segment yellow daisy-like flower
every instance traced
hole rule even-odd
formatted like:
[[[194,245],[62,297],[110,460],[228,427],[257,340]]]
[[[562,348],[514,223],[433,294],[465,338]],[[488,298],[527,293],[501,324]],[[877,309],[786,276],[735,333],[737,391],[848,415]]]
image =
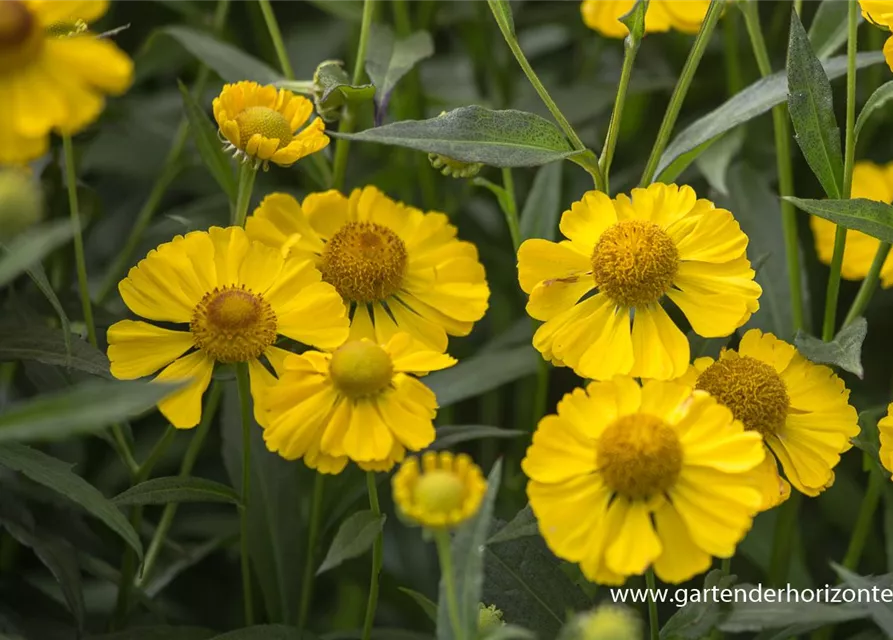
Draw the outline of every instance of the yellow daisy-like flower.
[[[414,376],[450,367],[457,362],[453,357],[426,349],[405,333],[396,333],[383,345],[366,339],[346,341],[330,353],[311,351],[288,357],[278,371],[280,380],[269,388],[261,402],[259,423],[264,427],[264,439],[269,449],[289,460],[303,458],[306,465],[323,473],[340,473],[350,458],[365,470],[387,471],[404,458],[406,450],[417,451],[429,446],[436,438],[433,423],[437,407],[435,394]]]
[[[757,474],[763,493],[763,510],[773,507],[789,498],[791,483],[799,492],[815,497],[834,482],[834,469],[843,453],[852,447],[850,439],[859,433],[857,412],[848,402],[849,392],[840,378],[827,366],[813,364],[798,353],[794,346],[753,328],[742,337],[738,350],[724,350],[717,361],[707,357],[697,359],[681,381],[708,392],[731,411],[747,430],[760,433],[769,451]],[[781,462],[787,481],[779,475],[777,462]]]
[[[610,381],[591,383],[585,390],[578,388],[559,401],[556,414],[541,419],[521,467],[529,478],[527,494],[544,540],[557,556],[578,564],[589,581],[619,586],[628,576],[642,574],[650,565],[664,582],[680,583],[710,568],[712,556],[731,558],[739,541],[744,537],[761,502],[760,491],[754,486],[752,470],[762,463],[765,454],[759,433],[746,432],[730,411],[706,393],[676,382],[650,380],[642,387],[629,377],[618,377]]]
[[[884,468],[893,473],[893,402],[887,408],[887,414],[879,420],[877,424],[880,444],[879,457]]]
[[[893,0],[859,0],[863,17],[876,26],[888,31],[893,30]],[[889,37],[883,48],[884,55],[890,69],[893,70],[893,37]]]
[[[278,193],[267,196],[246,223],[248,236],[281,249],[284,253],[312,258],[323,275],[323,280],[330,283],[339,291],[352,313],[351,338],[386,343],[397,331],[406,331],[425,344],[439,351],[446,350],[447,335],[467,335],[487,309],[489,291],[476,246],[456,238],[457,230],[443,213],[422,211],[395,201],[371,186],[353,191],[349,198],[334,190],[308,195],[301,204],[290,195]]]
[[[439,452],[426,452],[422,457],[420,466],[418,457],[411,457],[404,462],[392,479],[393,498],[400,513],[410,520],[429,529],[453,529],[472,517],[478,512],[487,489],[487,483],[480,469],[467,454],[455,455],[449,451]]]
[[[666,297],[682,310],[696,333],[706,337],[728,336],[757,310],[761,291],[745,253],[748,240],[730,212],[696,196],[689,186],[653,184],[646,189],[633,189],[631,198],[620,194],[613,200],[601,192],[590,191],[561,216],[560,229],[566,240],[556,243],[540,239],[526,240],[517,252],[520,286],[529,296],[527,311],[533,318],[545,321],[535,334],[533,344],[551,362],[572,367],[581,377],[604,380],[619,374],[667,380],[681,375],[689,368],[689,342],[660,304]]]
[[[882,167],[870,161],[861,161],[855,164],[853,171],[852,196],[887,203],[893,203],[893,162]],[[848,230],[841,272],[842,277],[849,280],[860,280],[865,278],[869,270],[880,243],[877,239],[855,230]],[[830,264],[832,258],[836,225],[828,220],[812,216],[809,221],[815,237],[816,250],[821,263]],[[885,261],[880,271],[882,288],[893,286],[893,253]]]
[[[208,386],[215,363],[248,363],[252,395],[256,398],[273,377],[259,360],[264,355],[273,365],[289,354],[274,344],[279,334],[306,344],[326,349],[341,344],[348,334],[348,323],[340,297],[332,286],[323,282],[310,260],[284,259],[280,252],[249,239],[242,227],[212,228],[208,231],[197,231],[179,236],[151,251],[119,284],[119,291],[127,307],[137,315],[154,321],[189,325],[187,330],[171,330],[140,321],[122,320],[108,328],[108,353],[112,375],[120,379],[137,379],[163,369],[154,380],[167,382],[189,380],[189,384],[160,402],[158,408],[176,428],[193,428],[201,419],[201,397]]]
[[[709,6],[709,0],[650,0],[646,16],[645,29],[646,33],[669,31],[671,28],[687,33],[693,34],[697,32]],[[627,28],[619,19],[631,11],[635,4],[635,0],[584,0],[581,4],[581,13],[585,24],[602,35],[611,38],[625,38],[629,32]]]
[[[244,161],[267,168],[269,161],[286,168],[301,159],[326,147],[330,140],[324,133],[325,127],[323,120],[317,117],[307,124],[314,112],[313,103],[306,98],[271,85],[263,86],[251,81],[243,81],[225,85],[220,94],[213,102],[213,112],[221,134],[228,142],[224,149]]]
[[[0,91],[5,97],[0,103],[0,164],[24,164],[47,152],[51,130],[70,136],[95,121],[104,108],[104,96],[122,94],[132,83],[133,63],[114,43],[89,33],[72,30],[63,37],[56,36],[58,23],[93,22],[106,12],[109,2],[85,0],[62,2],[50,0],[5,0],[0,3]]]

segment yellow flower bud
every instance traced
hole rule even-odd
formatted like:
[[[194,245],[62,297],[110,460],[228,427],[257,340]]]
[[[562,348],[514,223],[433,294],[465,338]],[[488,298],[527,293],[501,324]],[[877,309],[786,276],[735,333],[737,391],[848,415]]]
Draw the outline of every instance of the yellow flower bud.
[[[43,198],[39,187],[24,169],[14,168],[0,170],[0,241],[7,241],[43,219]]]

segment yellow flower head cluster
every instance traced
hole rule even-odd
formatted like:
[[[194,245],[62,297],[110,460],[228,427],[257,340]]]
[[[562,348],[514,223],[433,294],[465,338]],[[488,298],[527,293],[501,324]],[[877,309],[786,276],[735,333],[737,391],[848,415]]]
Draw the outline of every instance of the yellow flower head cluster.
[[[98,38],[84,29],[74,28],[75,23],[90,24],[105,14],[109,2],[102,0],[55,1],[51,0],[4,0],[0,5],[0,92],[5,97],[0,103],[0,164],[24,164],[47,152],[50,132],[72,135],[91,124],[103,110],[105,96],[123,93],[132,83],[133,63],[111,40]],[[73,25],[61,30],[59,25]]]
[[[887,31],[893,30],[893,0],[859,0],[863,17],[874,25]],[[884,55],[890,69],[893,70],[893,35],[886,42],[883,48]]]
[[[668,31],[672,29],[689,34],[697,33],[709,6],[711,0],[650,0],[646,16],[645,27],[646,33]],[[627,27],[619,19],[632,10],[636,0],[584,0],[581,4],[581,13],[585,24],[605,37],[622,38],[629,34]]]

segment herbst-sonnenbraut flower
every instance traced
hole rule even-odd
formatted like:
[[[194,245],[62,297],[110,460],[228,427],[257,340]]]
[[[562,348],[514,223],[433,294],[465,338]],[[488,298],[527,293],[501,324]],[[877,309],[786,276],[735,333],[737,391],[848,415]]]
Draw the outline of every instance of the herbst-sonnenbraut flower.
[[[527,311],[532,317],[545,322],[534,335],[533,344],[551,362],[572,367],[581,377],[603,380],[621,374],[667,380],[681,375],[689,368],[689,342],[661,305],[667,300],[679,307],[697,334],[707,337],[727,336],[744,324],[759,307],[760,290],[745,251],[749,241],[730,212],[698,198],[689,186],[653,184],[646,189],[633,189],[631,198],[620,194],[613,200],[601,192],[590,191],[561,216],[560,230],[567,239],[557,243],[539,239],[526,240],[518,250],[519,285],[529,296]]]
[[[313,259],[323,275],[323,279],[337,289],[351,310],[351,336],[386,343],[396,331],[405,331],[436,350],[445,351],[448,335],[466,336],[488,308],[489,288],[475,245],[457,239],[457,230],[443,213],[421,211],[393,200],[374,187],[353,190],[348,198],[334,190],[308,195],[301,204],[290,195],[278,193],[267,196],[245,223],[249,236],[279,249],[286,254]]]
[[[753,470],[763,462],[764,452],[760,434],[745,431],[729,410],[706,393],[674,381],[647,381],[642,388],[632,378],[619,376],[610,381],[593,382],[585,389],[576,389],[558,402],[557,413],[541,419],[521,466],[528,478],[527,493],[542,536],[556,556],[578,564],[589,581],[614,585],[622,584],[628,576],[641,574],[651,567],[664,582],[679,583],[709,569],[713,557],[731,558],[739,541],[745,536],[761,503],[761,495],[753,480]]]
[[[200,422],[202,396],[210,381],[215,363],[248,363],[252,395],[256,398],[273,377],[261,361],[262,357],[275,364],[289,353],[274,344],[279,334],[315,347],[332,348],[342,343],[348,334],[348,321],[340,297],[331,285],[324,283],[311,261],[284,258],[281,253],[261,243],[250,241],[242,227],[213,227],[208,231],[194,231],[156,247],[119,284],[119,291],[127,307],[137,315],[152,321],[188,325],[176,330],[136,320],[121,320],[108,329],[108,353],[113,377],[132,380],[161,371],[154,380],[165,382],[188,380],[188,385],[158,403],[159,411],[177,428],[191,428]]]
[[[859,0],[860,5],[863,17],[872,24],[889,32],[893,29],[893,0]],[[885,43],[883,51],[887,63],[891,70],[893,70],[893,37],[889,37]]]
[[[668,31],[672,29],[692,34],[697,32],[709,6],[709,0],[650,0],[646,16],[645,27],[646,33]],[[623,38],[629,33],[627,28],[619,19],[632,10],[636,0],[584,0],[581,4],[581,14],[586,25],[604,36],[614,38]]]
[[[828,367],[811,363],[792,346],[771,334],[752,329],[743,336],[737,350],[724,350],[717,361],[708,357],[696,359],[690,370],[681,380],[709,393],[730,410],[747,430],[761,434],[767,448],[767,455],[757,474],[763,493],[763,509],[772,508],[789,497],[791,484],[804,495],[817,496],[834,482],[834,470],[842,453],[852,448],[850,439],[859,433],[857,411],[848,403],[849,393],[842,380]],[[782,467],[787,481],[778,474],[778,462]]]

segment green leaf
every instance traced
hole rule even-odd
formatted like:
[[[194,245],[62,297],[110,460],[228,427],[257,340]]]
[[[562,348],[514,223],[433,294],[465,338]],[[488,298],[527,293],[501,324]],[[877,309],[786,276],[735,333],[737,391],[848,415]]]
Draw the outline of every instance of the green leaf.
[[[155,598],[177,578],[184,572],[198,564],[211,555],[223,549],[224,550],[238,544],[238,533],[216,537],[197,545],[184,549],[182,555],[163,567],[160,571],[154,572],[148,584],[143,585],[142,592],[149,599]]]
[[[787,63],[788,85],[788,107],[798,143],[808,164],[819,181],[829,198],[840,198],[842,191],[843,158],[839,131],[833,109],[833,97],[829,80],[820,61],[815,55],[798,15],[792,9]]]
[[[371,99],[376,92],[376,88],[373,84],[353,85],[340,60],[328,60],[319,64],[314,74],[313,88],[315,103],[318,112],[327,122],[338,118],[335,115],[346,102],[357,103]],[[286,88],[295,84],[288,81],[284,81],[277,84]]]
[[[512,11],[509,0],[488,0],[491,11],[498,24],[507,32],[514,36],[515,30]]]
[[[857,599],[865,608],[874,622],[884,633],[885,637],[893,638],[893,607],[888,603],[881,602],[869,597],[866,602],[862,603],[861,598]],[[878,580],[889,580],[892,574],[874,577],[870,580],[853,572],[834,562],[830,562],[831,566],[845,585],[857,591],[857,595],[861,590],[866,590],[870,593]]]
[[[399,591],[403,592],[414,600],[431,620],[436,623],[437,619],[438,605],[422,594],[411,589],[403,587],[398,587]]]
[[[198,627],[163,626],[137,627],[118,632],[95,636],[89,636],[89,640],[210,640],[215,637],[216,632]]]
[[[41,324],[17,324],[3,323],[0,327],[0,360],[31,360],[47,364],[72,368],[97,376],[109,377],[109,362],[105,355],[84,340],[77,339],[70,342],[70,351],[66,351],[66,341],[64,335],[64,329],[47,327]]]
[[[67,359],[71,359],[72,353],[71,328],[69,319],[63,307],[51,285],[41,264],[36,264],[26,271],[29,276],[56,312],[60,322],[61,328],[61,336],[65,354]]]
[[[629,31],[626,47],[634,46],[638,46],[645,34],[645,16],[648,8],[649,0],[637,0],[631,10],[618,19],[626,26]]]
[[[861,352],[863,343],[867,333],[867,321],[860,317],[842,329],[832,342],[826,342],[799,331],[795,337],[795,346],[806,358],[816,363],[835,365],[857,376],[861,379],[864,373],[861,361]]]
[[[375,540],[381,532],[386,519],[386,515],[377,515],[371,511],[367,510],[355,513],[343,521],[336,534],[325,558],[316,573],[318,575],[338,566],[348,560],[360,556],[372,547]]]
[[[783,103],[787,98],[788,89],[786,72],[781,71],[755,82],[733,96],[715,110],[700,118],[684,129],[671,143],[664,152],[658,165],[657,174],[662,176],[663,172],[674,160],[698,147],[704,143],[770,110],[773,106]],[[829,80],[846,74],[846,56],[837,56],[821,63]],[[884,61],[883,53],[870,52],[857,54],[856,67],[861,69]]]
[[[111,500],[119,507],[134,505],[158,505],[183,502],[222,502],[240,505],[240,498],[231,487],[207,479],[190,476],[173,476],[156,478],[140,483],[121,493]]]
[[[847,606],[837,606],[820,603],[812,603],[788,601],[781,602],[748,601],[736,603],[719,626],[722,631],[730,633],[751,632],[797,625],[808,625],[813,628],[864,618],[868,615],[864,609]],[[741,585],[746,589],[758,589],[752,585]]]
[[[678,177],[703,153],[707,151],[712,145],[720,139],[720,135],[702,143],[693,149],[682,154],[676,158],[658,173],[658,176],[655,181],[667,184],[676,182]]]
[[[112,424],[141,414],[155,406],[157,402],[177,389],[179,385],[134,381],[102,380],[90,380],[61,391],[48,394],[14,404],[6,409],[0,417],[0,442],[53,440],[75,435],[99,431]]]
[[[142,560],[142,546],[136,532],[118,508],[94,487],[72,471],[70,465],[24,445],[11,443],[0,446],[0,465],[21,473],[33,481],[61,494],[81,506],[92,515],[100,520],[121,537],[138,555]]]
[[[43,258],[57,248],[66,243],[72,238],[74,230],[70,222],[63,220],[34,226],[18,235],[8,242],[0,245],[0,288],[5,286],[21,274],[39,264]]]
[[[564,163],[556,162],[545,165],[538,170],[524,204],[520,217],[519,229],[522,241],[531,238],[541,238],[554,241],[558,233],[558,221],[562,212],[561,193],[561,187]]]
[[[843,46],[847,38],[847,3],[836,0],[822,0],[812,20],[809,31],[809,39],[817,57],[821,60],[825,60]],[[862,21],[861,15],[857,20]]]
[[[159,31],[172,37],[194,56],[218,74],[225,82],[232,83],[244,80],[256,81],[261,84],[271,84],[281,79],[281,75],[260,60],[246,54],[237,48],[200,31],[181,26],[170,26]]]
[[[721,603],[710,598],[705,601],[696,601],[688,602],[679,608],[665,623],[660,632],[661,640],[677,639],[684,640],[699,640],[710,636],[710,632],[718,623],[722,617]],[[704,583],[705,590],[730,588],[736,581],[737,577],[733,575],[725,576],[721,570],[712,570],[705,576]]]
[[[738,128],[722,136],[707,148],[695,160],[696,165],[711,187],[721,194],[728,195],[727,178],[727,173],[731,163],[740,151],[744,142],[745,132],[743,128]]]
[[[501,477],[502,461],[498,460],[494,465],[489,475],[487,483],[487,491],[477,514],[458,529],[452,538],[451,545],[453,587],[456,599],[458,623],[461,629],[456,632],[460,637],[471,638],[476,636],[484,575],[483,556],[487,536],[490,528]],[[447,587],[445,579],[441,576],[438,601],[437,640],[456,640],[447,602]]]
[[[208,117],[182,82],[178,81],[180,92],[183,100],[185,112],[189,123],[189,129],[204,164],[230,200],[234,202],[236,198],[238,185],[232,166],[231,160],[224,151],[217,130]]]
[[[869,455],[874,460],[878,460],[879,456],[879,434],[877,424],[880,419],[886,414],[886,405],[866,409],[860,412],[858,416],[858,423],[860,427],[860,431],[852,440],[853,444]]]
[[[500,543],[538,534],[538,526],[536,518],[529,504],[516,514],[514,518],[490,537],[487,541],[488,545]]]
[[[359,22],[362,20],[363,8],[363,0],[338,0],[334,2],[331,0],[308,0],[309,3],[339,19],[355,22]]]
[[[514,348],[484,353],[471,357],[448,369],[430,374],[424,378],[424,383],[436,393],[440,408],[445,407],[465,399],[475,397],[508,383],[536,372],[540,356],[529,344]]]
[[[848,229],[854,229],[885,242],[893,242],[893,206],[881,202],[865,199],[824,200],[804,199],[793,197],[786,197],[786,199],[802,210],[835,223]]]
[[[434,45],[429,33],[425,31],[418,31],[404,38],[396,39],[392,30],[385,24],[373,24],[370,32],[365,64],[366,71],[377,90],[376,100],[378,108],[378,120],[380,121],[389,101],[390,95],[399,80],[419,62],[433,55]]]
[[[301,632],[297,628],[280,625],[257,625],[214,636],[211,640],[302,640]]]
[[[438,427],[436,431],[436,440],[430,445],[430,449],[435,450],[446,449],[470,440],[490,438],[510,438],[530,435],[526,431],[479,425],[463,425],[461,426],[446,426]]]
[[[460,108],[428,120],[409,120],[392,123],[353,134],[330,134],[349,139],[404,147],[430,153],[437,153],[462,162],[477,162],[496,167],[512,167],[535,166],[567,158],[579,152],[573,150],[558,128],[547,120],[534,114],[515,110],[494,111],[474,105]]]
[[[857,140],[862,129],[868,120],[872,113],[893,99],[893,81],[889,81],[875,90],[866,102],[859,114],[855,124],[854,133]],[[832,0],[825,0],[827,2]]]

